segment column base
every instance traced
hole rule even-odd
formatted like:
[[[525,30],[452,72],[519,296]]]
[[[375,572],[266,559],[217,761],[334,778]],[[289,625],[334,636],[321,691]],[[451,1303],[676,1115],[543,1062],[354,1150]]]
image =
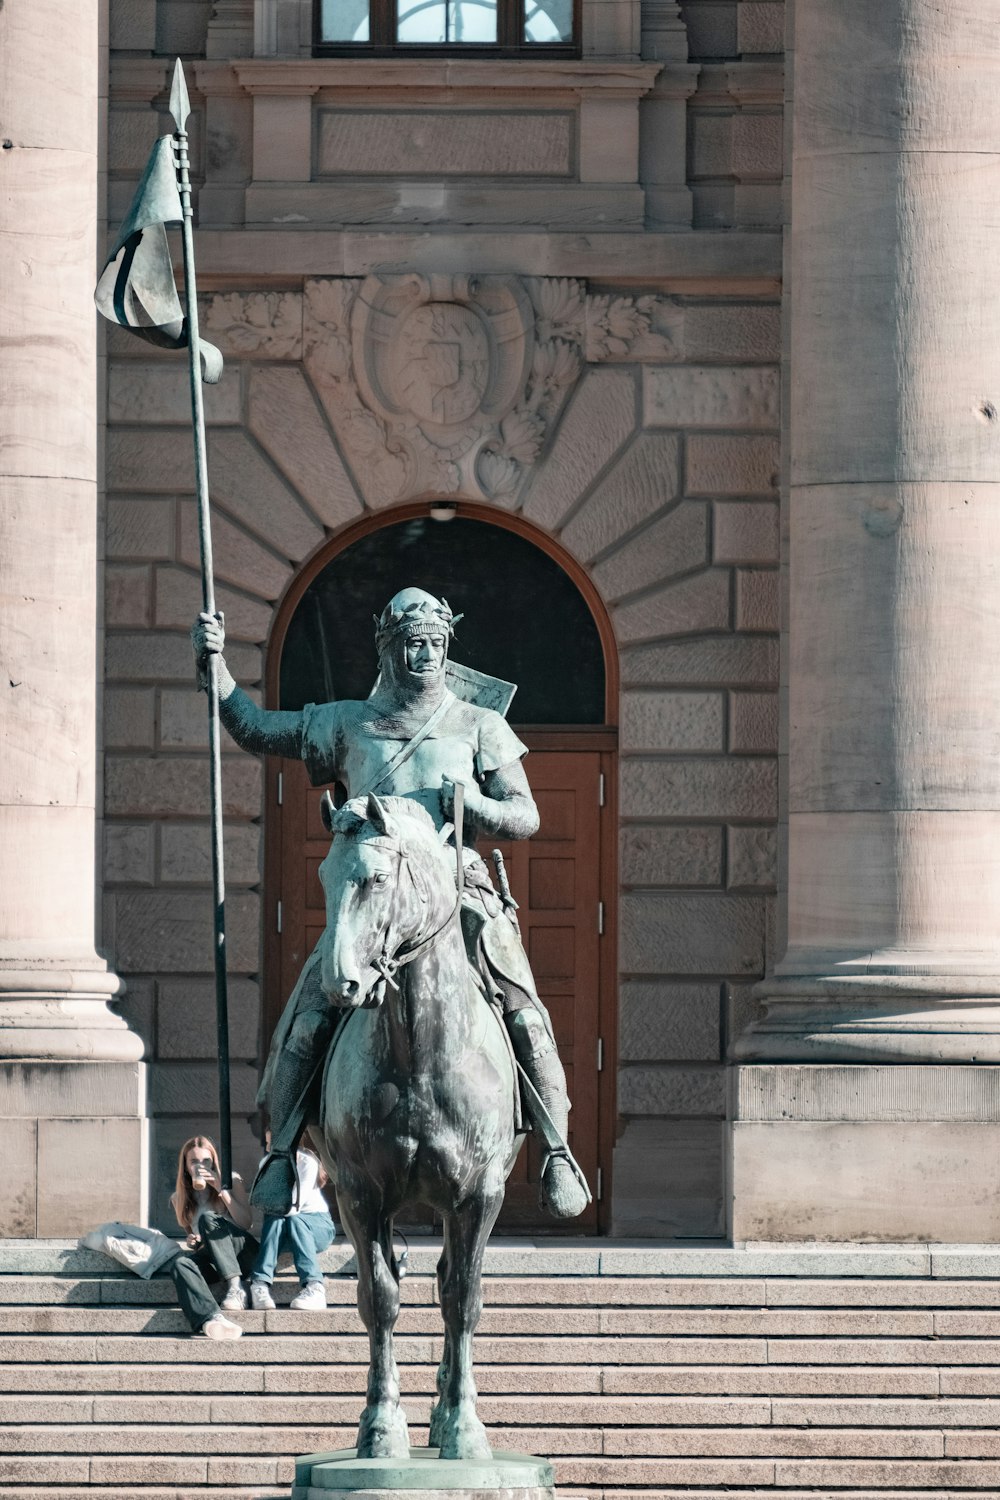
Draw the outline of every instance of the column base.
[[[1000,1154],[1000,1067],[965,1065],[917,1066],[898,1063],[884,1066],[802,1065],[739,1065],[732,1068],[730,1083],[730,1228],[733,1240],[902,1241],[993,1243],[1000,1241],[1000,1197],[990,1188]]]
[[[6,1165],[5,1191],[0,1199],[0,1238],[70,1238],[112,1219],[141,1224],[146,1222],[148,1194],[147,1169],[146,1068],[141,1062],[75,1061],[15,1061],[0,1058],[0,1145]]]
[[[108,1001],[124,992],[124,983],[97,954],[66,953],[37,958],[32,951],[10,951],[16,947],[33,950],[34,945],[6,943],[0,945],[0,1059],[25,1060],[138,1062],[144,1053],[142,1039],[130,1030],[124,1019],[109,1008]]]
[[[942,964],[942,973],[906,971],[904,965],[891,969],[838,966],[837,972],[772,976],[757,986],[754,993],[764,1007],[764,1013],[732,1044],[730,1056],[739,1061],[782,1062],[812,1062],[1000,1063],[1000,974],[963,972],[957,963]]]

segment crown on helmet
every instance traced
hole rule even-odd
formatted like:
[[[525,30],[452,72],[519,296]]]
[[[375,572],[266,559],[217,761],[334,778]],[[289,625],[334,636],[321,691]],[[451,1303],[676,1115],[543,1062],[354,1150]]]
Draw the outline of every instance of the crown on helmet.
[[[380,658],[388,643],[400,635],[406,638],[442,634],[450,640],[454,633],[454,628],[463,616],[453,614],[446,600],[439,600],[421,590],[408,589],[395,596],[384,609],[380,617],[373,617],[376,627],[376,648]]]

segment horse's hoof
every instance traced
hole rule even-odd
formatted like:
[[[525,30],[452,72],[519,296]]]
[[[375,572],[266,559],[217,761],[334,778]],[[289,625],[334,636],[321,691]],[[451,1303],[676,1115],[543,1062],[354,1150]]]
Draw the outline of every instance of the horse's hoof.
[[[440,1402],[431,1416],[430,1446],[439,1448],[439,1455],[441,1459],[488,1460],[492,1455],[485,1428],[474,1412],[457,1408],[442,1408]]]
[[[365,1410],[361,1418],[356,1446],[358,1458],[404,1458],[409,1456],[410,1449],[408,1429],[405,1414],[400,1406],[382,1407]]]
[[[571,1218],[580,1215],[587,1206],[588,1200],[586,1192],[569,1162],[563,1157],[551,1157],[543,1175],[539,1198],[540,1206],[558,1218]]]

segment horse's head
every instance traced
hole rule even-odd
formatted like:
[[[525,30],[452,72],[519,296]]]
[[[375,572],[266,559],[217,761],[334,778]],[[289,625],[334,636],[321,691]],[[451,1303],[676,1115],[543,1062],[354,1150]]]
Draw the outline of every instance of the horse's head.
[[[320,983],[324,993],[335,1006],[356,1007],[370,1002],[377,983],[385,978],[385,960],[393,959],[403,945],[412,945],[433,928],[440,899],[435,900],[435,888],[448,887],[448,866],[429,814],[416,802],[396,797],[381,799],[371,794],[365,799],[354,799],[335,812],[327,796],[323,802],[323,820],[331,834],[338,834],[318,871],[326,899],[326,929],[321,941]]]

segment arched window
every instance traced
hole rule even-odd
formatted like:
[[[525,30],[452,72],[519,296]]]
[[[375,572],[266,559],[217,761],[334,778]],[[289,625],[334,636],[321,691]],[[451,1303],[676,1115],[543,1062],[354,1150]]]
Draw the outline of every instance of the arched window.
[[[456,661],[519,684],[508,718],[516,725],[601,725],[605,719],[605,666],[600,636],[591,612],[574,582],[552,557],[515,531],[460,515],[443,524],[423,514],[367,533],[338,553],[307,586],[289,624],[281,656],[279,697],[281,708],[296,709],[309,702],[368,697],[377,671],[372,616],[401,588],[414,585],[446,598],[456,614],[463,613],[451,653]]]

